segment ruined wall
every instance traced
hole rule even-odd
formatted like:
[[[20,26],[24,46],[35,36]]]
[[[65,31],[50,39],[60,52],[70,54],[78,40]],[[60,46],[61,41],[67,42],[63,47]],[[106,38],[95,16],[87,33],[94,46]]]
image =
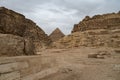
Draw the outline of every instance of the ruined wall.
[[[110,14],[96,15],[91,18],[88,16],[87,16],[79,23],[74,25],[74,27],[72,31],[72,33],[77,32],[85,31],[88,30],[103,29],[107,29],[111,30],[116,29],[120,29],[120,13],[110,13]]]

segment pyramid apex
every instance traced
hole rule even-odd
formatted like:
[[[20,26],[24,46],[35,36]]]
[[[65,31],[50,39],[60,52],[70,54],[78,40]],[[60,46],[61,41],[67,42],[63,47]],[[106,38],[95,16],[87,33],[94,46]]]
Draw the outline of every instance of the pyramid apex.
[[[51,41],[56,41],[65,36],[63,32],[58,28],[57,28],[48,36],[53,40]]]

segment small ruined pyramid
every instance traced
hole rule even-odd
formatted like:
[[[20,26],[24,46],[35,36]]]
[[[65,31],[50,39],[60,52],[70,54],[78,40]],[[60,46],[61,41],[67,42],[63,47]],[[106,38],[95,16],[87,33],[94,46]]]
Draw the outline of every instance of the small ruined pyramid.
[[[65,36],[63,32],[58,28],[56,28],[49,36],[53,42],[54,42],[60,39]]]

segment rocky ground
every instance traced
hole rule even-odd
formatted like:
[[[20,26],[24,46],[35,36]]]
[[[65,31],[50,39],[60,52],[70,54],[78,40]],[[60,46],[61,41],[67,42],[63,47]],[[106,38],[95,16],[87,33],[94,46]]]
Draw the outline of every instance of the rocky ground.
[[[51,65],[54,64],[53,68],[47,72],[46,73],[46,74],[50,74],[40,79],[41,80],[120,80],[120,53],[119,49],[103,48],[90,48],[80,47],[82,48],[65,49],[50,49],[44,50],[38,53],[40,55],[44,58],[48,58],[48,62],[52,60]],[[97,57],[88,57],[88,55],[95,55],[93,54],[98,54]]]

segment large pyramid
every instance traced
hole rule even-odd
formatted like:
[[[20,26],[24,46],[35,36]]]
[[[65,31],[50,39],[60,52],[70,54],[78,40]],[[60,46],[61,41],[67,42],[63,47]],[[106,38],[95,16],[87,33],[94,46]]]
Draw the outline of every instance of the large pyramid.
[[[54,42],[60,39],[65,36],[63,32],[58,28],[56,28],[49,36],[53,42]]]

